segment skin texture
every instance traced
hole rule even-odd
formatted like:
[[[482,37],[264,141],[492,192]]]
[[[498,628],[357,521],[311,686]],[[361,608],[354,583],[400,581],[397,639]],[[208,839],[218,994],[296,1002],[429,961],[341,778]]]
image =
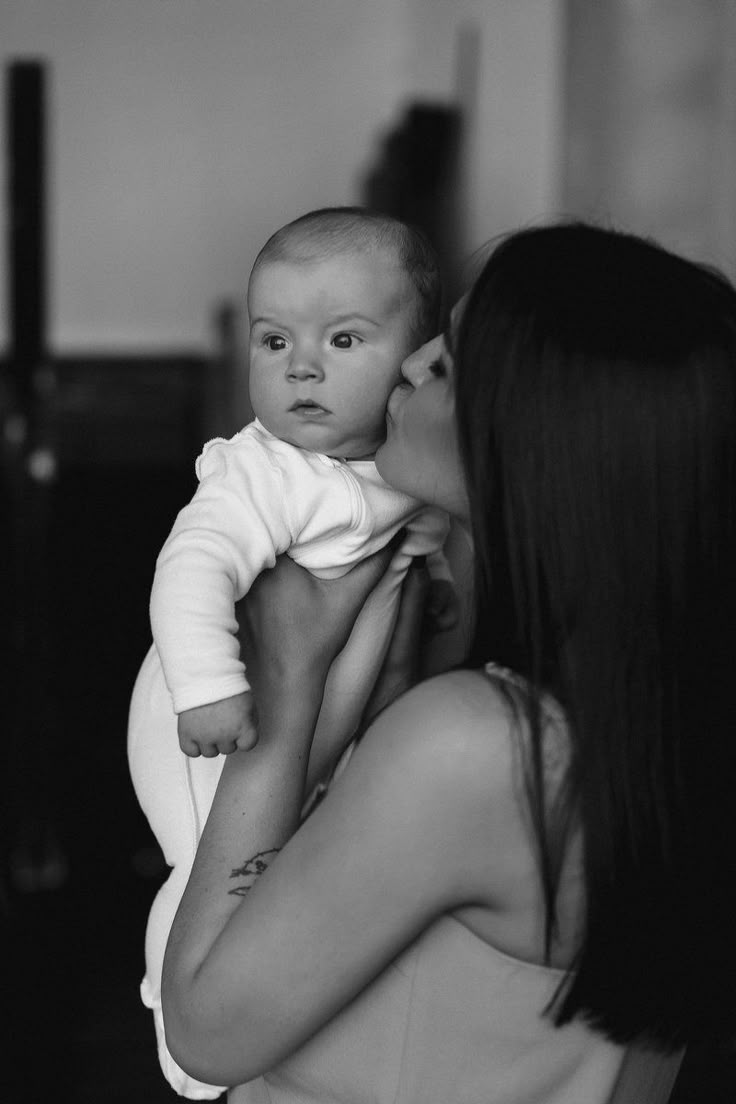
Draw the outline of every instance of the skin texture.
[[[412,347],[411,320],[414,293],[409,279],[391,252],[378,249],[357,254],[347,253],[320,260],[266,262],[258,266],[251,278],[248,301],[251,322],[249,351],[251,404],[258,418],[275,435],[298,446],[341,458],[359,459],[372,456],[384,437],[386,400],[399,378],[400,364]],[[306,402],[320,405],[309,407],[294,405]]]

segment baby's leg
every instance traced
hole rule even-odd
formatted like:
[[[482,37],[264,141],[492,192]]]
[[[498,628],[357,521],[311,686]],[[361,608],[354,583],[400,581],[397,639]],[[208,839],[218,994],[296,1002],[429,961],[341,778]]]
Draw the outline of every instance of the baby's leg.
[[[164,1075],[176,1092],[191,1099],[216,1099],[225,1089],[207,1085],[190,1078],[173,1060],[166,1049],[161,1008],[161,975],[164,953],[171,925],[189,876],[197,845],[212,802],[224,759],[188,758],[179,749],[176,720],[156,652],[152,647],[143,663],[132,694],[128,732],[128,756],[132,780],[140,805],[172,871],[155,898],[149,915],[145,943],[146,974],[141,985],[142,1002],[153,1011],[157,1037],[159,1058]]]

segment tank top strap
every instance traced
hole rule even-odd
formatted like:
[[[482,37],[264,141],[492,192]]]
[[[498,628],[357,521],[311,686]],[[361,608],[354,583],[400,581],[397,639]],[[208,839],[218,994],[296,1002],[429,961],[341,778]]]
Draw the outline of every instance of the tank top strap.
[[[529,681],[521,674],[509,668],[491,661],[486,663],[482,669],[485,675],[492,680],[504,683],[526,696],[530,691]],[[564,709],[556,698],[544,690],[541,695],[541,703],[546,724],[565,729],[567,723]]]
[[[520,674],[507,667],[501,665],[494,662],[487,662],[483,668],[484,673],[490,678],[504,682],[526,693],[529,689],[528,681]]]

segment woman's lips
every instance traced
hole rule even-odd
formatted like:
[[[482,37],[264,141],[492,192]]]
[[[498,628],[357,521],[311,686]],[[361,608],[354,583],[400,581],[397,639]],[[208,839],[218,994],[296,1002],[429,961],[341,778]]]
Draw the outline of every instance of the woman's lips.
[[[414,388],[408,383],[403,383],[396,386],[390,395],[387,405],[387,415],[393,421],[400,407]]]

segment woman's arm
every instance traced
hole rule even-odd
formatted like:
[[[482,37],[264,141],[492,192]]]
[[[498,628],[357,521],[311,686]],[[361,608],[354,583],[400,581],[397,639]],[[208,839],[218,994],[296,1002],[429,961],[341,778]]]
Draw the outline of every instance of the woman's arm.
[[[310,746],[329,665],[346,642],[362,603],[387,567],[395,550],[396,540],[337,582],[318,580],[284,557],[275,571],[261,575],[240,607],[241,645],[257,695],[260,742],[255,751],[231,756],[226,762],[213,807],[200,844],[192,876],[171,932],[165,968],[165,987],[172,998],[167,1024],[175,1033],[178,1012],[185,1017],[196,1012],[196,1006],[177,1001],[176,994],[190,989],[224,925],[247,891],[251,871],[259,872],[296,829],[304,799],[306,770]],[[224,840],[236,839],[238,851],[231,852]],[[212,887],[225,888],[213,896]]]
[[[375,687],[364,713],[363,730],[391,702],[422,680],[460,666],[466,658],[470,644],[474,611],[473,590],[472,546],[470,537],[460,525],[452,522],[444,550],[454,579],[452,618],[445,621],[447,609],[435,610],[432,605],[435,598],[432,580],[425,564],[415,559],[404,583],[399,614],[390,647]]]
[[[426,601],[429,588],[429,577],[423,557],[413,560],[402,586],[398,615],[387,653],[363,714],[361,732],[365,730],[380,712],[421,680],[421,658],[426,620]]]
[[[322,805],[297,830],[311,730],[319,705],[319,693],[306,689],[302,673],[292,671],[280,688],[273,682],[258,748],[229,756],[183,902],[172,930],[164,968],[163,998],[168,1045],[177,1061],[192,1074],[209,1082],[237,1084],[272,1068],[338,1012],[438,915],[467,902],[487,903],[494,876],[488,831],[503,843],[503,829],[489,823],[501,816],[502,802],[488,801],[496,780],[510,777],[503,760],[508,742],[489,740],[488,688],[480,677],[461,673],[435,680],[405,695],[381,716]]]
[[[218,1084],[240,1084],[274,1067],[340,1011],[438,916],[464,904],[490,905],[500,856],[508,854],[501,803],[493,800],[494,778],[510,777],[488,738],[488,717],[467,705],[477,691],[468,673],[446,675],[414,689],[384,712],[352,757],[349,767],[308,821],[296,829],[296,803],[288,811],[288,788],[279,775],[295,766],[287,757],[251,773],[245,761],[265,752],[235,753],[226,764],[221,787],[201,845],[196,866],[172,934],[164,970],[164,1012],[169,1050],[188,1073]],[[259,853],[284,846],[256,881],[232,875],[258,860]]]
[[[491,819],[489,805],[494,767],[476,717],[472,733],[458,714],[459,697],[447,682],[469,676],[450,675],[411,691],[382,714],[323,803],[297,831],[295,802],[289,817],[287,791],[279,775],[295,765],[286,758],[252,774],[244,761],[265,751],[237,753],[225,765],[224,783],[207,826],[194,874],[172,935],[164,972],[163,1007],[169,1049],[183,1068],[200,1079],[219,1084],[239,1084],[273,1068],[329,1021],[440,915],[467,903],[487,905],[494,881]],[[259,852],[281,847],[259,879],[233,877],[233,873],[258,860]],[[200,948],[191,954],[191,940]]]

